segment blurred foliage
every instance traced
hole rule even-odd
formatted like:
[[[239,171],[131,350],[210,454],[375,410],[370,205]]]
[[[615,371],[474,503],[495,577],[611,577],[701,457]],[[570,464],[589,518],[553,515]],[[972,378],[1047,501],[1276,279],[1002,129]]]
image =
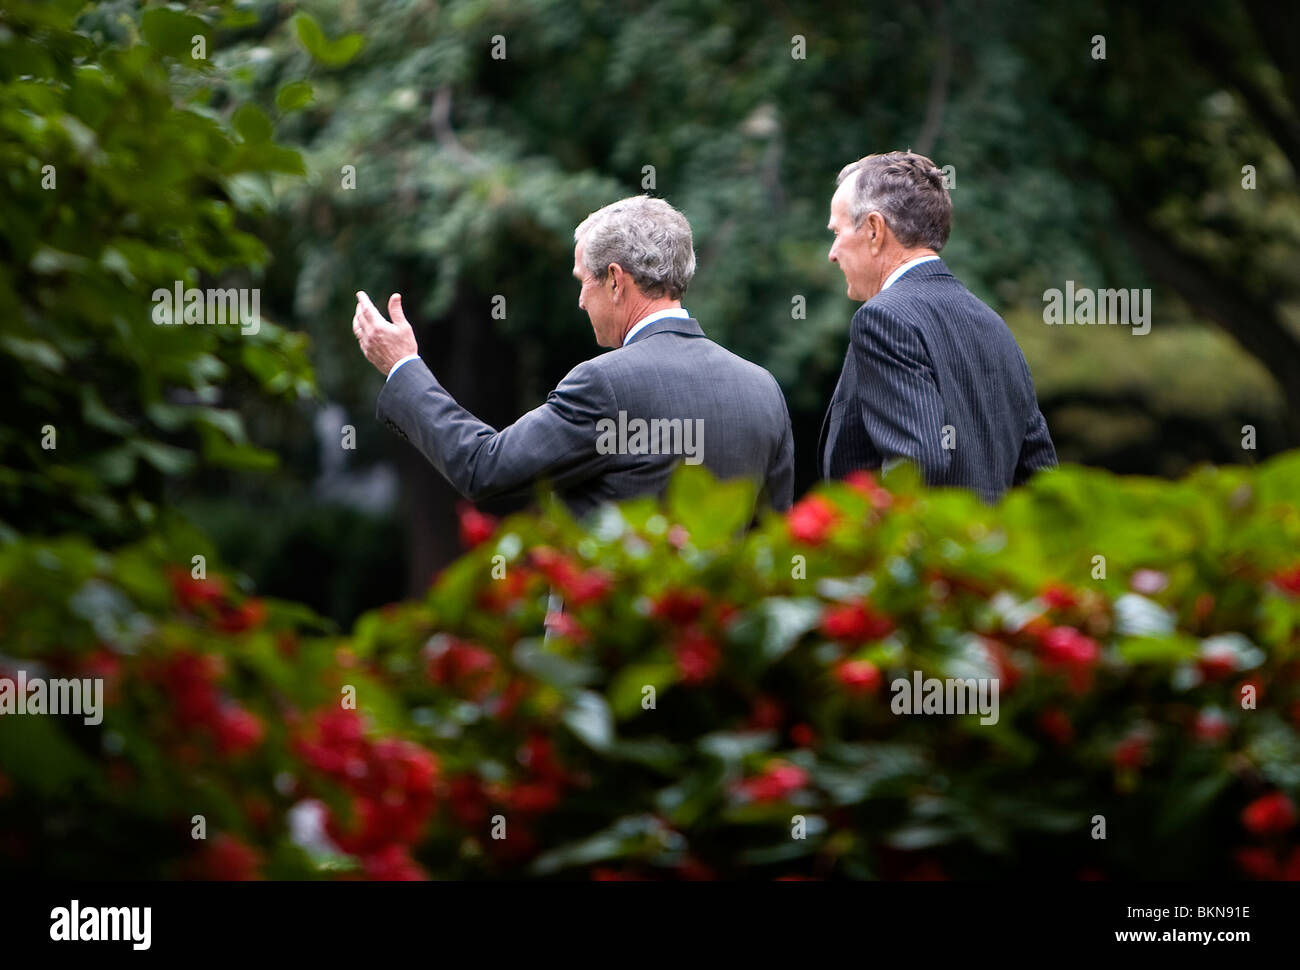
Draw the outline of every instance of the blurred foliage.
[[[301,608],[253,599],[216,577],[199,580],[182,567],[194,537],[157,538],[109,557],[80,540],[14,543],[0,551],[0,633],[6,670],[106,677],[108,702],[100,726],[69,716],[0,718],[0,863],[6,871],[84,877],[488,877],[1173,878],[1300,877],[1295,802],[1300,793],[1300,454],[1250,469],[1205,469],[1174,484],[1071,467],[1041,475],[993,508],[958,490],[923,490],[909,469],[828,485],[738,539],[744,484],[718,485],[701,468],[681,468],[665,500],[611,505],[585,529],[556,507],[494,523],[471,513],[462,525],[475,548],[444,572],[425,598],[365,615],[345,638],[326,635]],[[976,715],[905,716],[891,712],[892,681],[924,676],[998,679],[999,719],[983,726]],[[549,589],[567,600],[541,637]],[[206,840],[189,838],[196,814],[206,818]],[[1106,819],[1106,839],[1090,838],[1099,815]]]
[[[0,434],[0,533],[78,531],[112,541],[139,535],[156,520],[166,481],[189,474],[198,463],[247,470],[275,466],[275,455],[250,444],[241,412],[227,405],[243,384],[252,390],[249,400],[298,399],[314,390],[304,334],[290,332],[263,317],[255,335],[234,326],[160,326],[154,321],[154,290],[213,285],[254,287],[267,250],[256,237],[236,227],[235,183],[276,172],[303,173],[299,155],[268,140],[269,123],[253,105],[235,118],[213,111],[200,96],[178,102],[172,80],[175,71],[205,76],[208,63],[190,56],[192,35],[214,40],[220,4],[207,5],[208,20],[161,7],[140,12],[134,4],[110,3],[91,8],[71,0],[6,3],[0,22],[0,161],[6,183],[0,198],[0,393],[6,418]]]

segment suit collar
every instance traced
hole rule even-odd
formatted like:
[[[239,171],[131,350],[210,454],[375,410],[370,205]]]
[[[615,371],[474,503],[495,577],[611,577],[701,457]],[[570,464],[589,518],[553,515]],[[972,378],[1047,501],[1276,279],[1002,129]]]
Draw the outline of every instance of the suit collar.
[[[635,334],[626,346],[631,346],[655,334],[662,333],[676,333],[688,336],[700,337],[705,336],[697,320],[693,318],[665,317],[651,322]]]
[[[910,281],[916,281],[924,279],[943,276],[952,277],[952,273],[940,257],[915,266],[905,272],[895,280],[891,287]]]

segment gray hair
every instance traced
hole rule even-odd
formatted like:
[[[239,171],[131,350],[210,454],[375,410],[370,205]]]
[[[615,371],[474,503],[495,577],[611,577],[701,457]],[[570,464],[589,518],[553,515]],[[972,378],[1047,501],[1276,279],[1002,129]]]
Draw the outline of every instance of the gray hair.
[[[680,212],[663,200],[642,195],[619,200],[590,214],[574,231],[574,240],[583,245],[583,265],[596,280],[605,280],[611,263],[617,263],[628,273],[642,293],[649,297],[680,299],[694,275],[696,263],[690,225]]]
[[[951,227],[952,204],[942,171],[927,157],[909,152],[891,152],[867,156],[844,167],[837,178],[836,185],[857,173],[848,209],[854,228],[859,227],[870,211],[878,211],[901,245],[907,248],[927,247],[938,252],[946,244]]]

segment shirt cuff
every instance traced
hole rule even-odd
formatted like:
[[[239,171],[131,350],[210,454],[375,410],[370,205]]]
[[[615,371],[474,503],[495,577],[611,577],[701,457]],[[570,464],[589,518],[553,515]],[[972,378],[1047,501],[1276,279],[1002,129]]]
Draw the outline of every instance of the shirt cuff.
[[[387,376],[386,381],[390,379],[395,372],[405,363],[411,360],[420,358],[418,353],[417,353],[405,356],[397,361],[390,370]]]

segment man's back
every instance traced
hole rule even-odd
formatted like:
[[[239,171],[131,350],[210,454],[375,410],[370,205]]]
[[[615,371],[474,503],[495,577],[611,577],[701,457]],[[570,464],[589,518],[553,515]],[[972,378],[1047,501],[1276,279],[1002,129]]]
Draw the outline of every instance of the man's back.
[[[991,502],[1034,470],[1056,465],[1056,454],[1038,405],[1027,363],[1006,324],[935,259],[913,267],[860,308],[853,320],[850,350],[823,432],[822,471],[829,477],[839,477],[856,468],[873,468],[893,458],[904,457],[919,463],[929,484],[966,486]]]
[[[750,477],[767,484],[769,502],[782,510],[790,505],[793,492],[793,443],[785,399],[776,381],[767,370],[734,354],[707,338],[694,319],[666,319],[650,325],[625,347],[587,362],[607,379],[613,393],[612,418],[625,440],[620,445],[636,444],[635,430],[645,429],[645,447],[673,445],[682,440],[688,446],[664,455],[622,447],[600,476],[577,492],[592,492],[597,501],[660,492],[685,452],[689,463],[701,463],[719,478]]]

